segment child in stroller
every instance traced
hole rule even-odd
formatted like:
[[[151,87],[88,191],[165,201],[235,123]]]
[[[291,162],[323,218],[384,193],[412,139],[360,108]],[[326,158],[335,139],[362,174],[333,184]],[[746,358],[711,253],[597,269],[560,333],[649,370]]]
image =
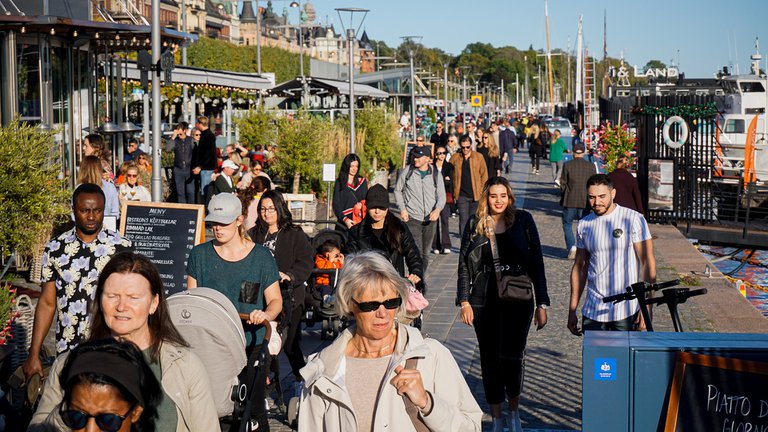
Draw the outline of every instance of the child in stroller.
[[[329,239],[322,243],[317,250],[315,258],[315,269],[320,270],[330,270],[341,269],[344,264],[344,256],[341,252],[340,247],[335,240]],[[334,299],[335,283],[331,285],[331,274],[316,274],[312,293],[313,297],[321,296],[321,304],[320,308],[324,315],[328,314],[330,309],[334,308]]]
[[[306,322],[308,326],[313,326],[316,322],[321,321],[321,340],[334,339],[342,329],[342,321],[335,309],[334,300],[336,281],[339,269],[343,267],[344,257],[341,251],[345,238],[345,232],[332,229],[322,229],[311,240],[312,245],[317,251],[315,258],[315,267],[312,272],[312,276],[308,282],[307,293],[305,298],[306,314]]]

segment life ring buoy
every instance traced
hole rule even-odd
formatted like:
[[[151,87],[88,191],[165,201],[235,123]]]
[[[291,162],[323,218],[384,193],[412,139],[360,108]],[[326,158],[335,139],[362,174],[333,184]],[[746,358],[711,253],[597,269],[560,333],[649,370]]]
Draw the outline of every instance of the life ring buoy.
[[[688,138],[689,130],[686,122],[681,116],[670,116],[665,122],[662,129],[664,144],[673,149],[678,149],[684,145]],[[670,129],[673,124],[677,124],[679,128],[678,140],[672,140],[669,133]]]

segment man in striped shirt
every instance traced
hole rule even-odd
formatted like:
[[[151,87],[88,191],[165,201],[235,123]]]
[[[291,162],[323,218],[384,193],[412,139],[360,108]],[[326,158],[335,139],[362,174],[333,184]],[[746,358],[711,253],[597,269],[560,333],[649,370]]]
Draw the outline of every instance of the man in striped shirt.
[[[616,192],[609,177],[604,174],[595,174],[587,182],[587,195],[592,212],[579,223],[577,230],[577,251],[570,278],[571,292],[568,321],[568,329],[576,336],[587,330],[643,330],[645,326],[636,300],[614,303],[603,303],[602,298],[625,292],[626,287],[641,280],[653,283],[656,277],[656,265],[650,231],[644,217],[636,211],[617,205],[614,201]],[[586,287],[587,294],[582,309],[582,328],[578,328],[577,306]]]

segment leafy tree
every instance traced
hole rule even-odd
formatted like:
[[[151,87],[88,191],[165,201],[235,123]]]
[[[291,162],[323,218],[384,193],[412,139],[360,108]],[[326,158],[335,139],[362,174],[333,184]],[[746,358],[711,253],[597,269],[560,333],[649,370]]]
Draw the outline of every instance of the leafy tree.
[[[659,60],[649,60],[644,67],[644,70],[653,69],[664,69],[667,67],[666,64]]]
[[[278,134],[278,128],[273,114],[265,110],[263,106],[259,107],[250,111],[247,116],[234,120],[239,129],[240,140],[250,148],[258,144],[265,146],[276,142]]]
[[[54,225],[63,221],[70,211],[69,201],[72,193],[66,187],[65,179],[60,176],[62,169],[60,162],[64,155],[59,154],[59,144],[54,141],[55,131],[47,132],[39,131],[35,126],[20,122],[18,116],[7,125],[0,127],[0,164],[3,168],[0,172],[0,247],[6,256],[15,250],[21,257],[36,254],[47,240]]]
[[[301,109],[294,117],[282,117],[278,119],[277,124],[279,132],[277,139],[277,150],[278,154],[272,167],[273,171],[281,177],[286,178],[293,176],[293,193],[297,193],[301,190],[306,191],[319,189],[322,172],[320,168],[325,159],[327,151],[326,143],[331,140],[333,128],[329,120],[323,117],[312,115]],[[305,181],[300,185],[302,177]]]

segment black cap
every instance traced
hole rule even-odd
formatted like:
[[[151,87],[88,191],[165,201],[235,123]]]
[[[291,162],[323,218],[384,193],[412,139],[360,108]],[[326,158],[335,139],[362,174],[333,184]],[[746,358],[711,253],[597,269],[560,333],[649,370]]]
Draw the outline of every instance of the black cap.
[[[424,156],[431,157],[431,151],[429,147],[425,146],[417,146],[412,149],[412,152],[413,158],[421,157]]]
[[[585,145],[582,143],[577,143],[573,144],[573,152],[577,154],[580,154],[585,152]]]
[[[370,209],[373,208],[379,208],[388,209],[390,204],[389,199],[389,195],[387,191],[383,186],[379,184],[374,184],[368,191],[366,195],[366,207]]]

